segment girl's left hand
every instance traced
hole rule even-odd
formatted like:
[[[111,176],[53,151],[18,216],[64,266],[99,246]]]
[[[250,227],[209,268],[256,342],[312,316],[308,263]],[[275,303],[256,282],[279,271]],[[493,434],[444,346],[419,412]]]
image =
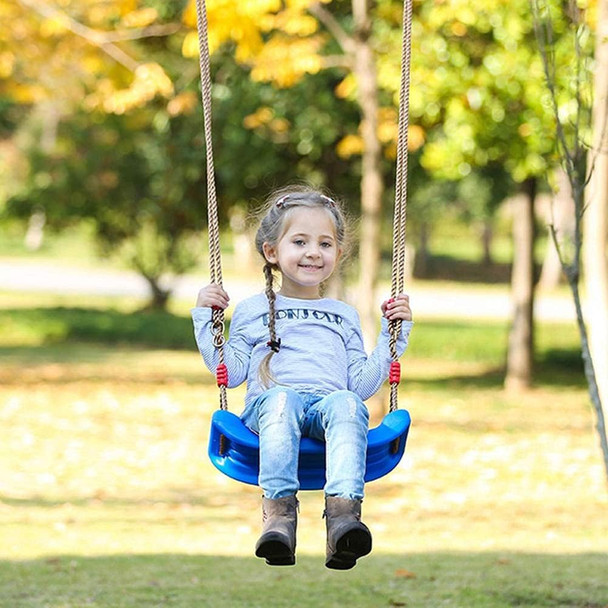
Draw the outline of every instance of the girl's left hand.
[[[409,296],[405,294],[399,294],[399,295],[382,303],[381,307],[382,313],[388,320],[393,321],[399,320],[406,321],[412,321],[412,314],[409,302]]]

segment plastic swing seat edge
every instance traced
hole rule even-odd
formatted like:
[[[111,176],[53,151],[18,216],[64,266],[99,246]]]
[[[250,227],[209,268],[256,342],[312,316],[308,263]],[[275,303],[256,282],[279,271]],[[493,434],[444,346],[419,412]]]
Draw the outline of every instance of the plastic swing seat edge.
[[[217,410],[213,415],[211,424],[208,453],[211,462],[220,472],[237,481],[252,485],[258,485],[259,456],[259,437],[245,426],[237,415],[226,410]],[[410,414],[402,408],[387,414],[379,425],[369,431],[365,482],[373,481],[387,474],[397,466],[403,455],[411,422]],[[323,442],[308,438],[303,438],[300,447],[300,466],[298,472],[301,490],[319,490],[325,486],[325,446]]]

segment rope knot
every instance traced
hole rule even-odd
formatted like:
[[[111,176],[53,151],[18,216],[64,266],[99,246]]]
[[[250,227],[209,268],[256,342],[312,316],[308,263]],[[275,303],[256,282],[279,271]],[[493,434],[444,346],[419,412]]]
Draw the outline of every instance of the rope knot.
[[[390,384],[399,384],[401,377],[401,367],[399,361],[393,361],[390,366],[389,373],[389,380]]]
[[[216,372],[216,376],[217,384],[219,387],[223,386],[227,387],[228,383],[228,374],[227,367],[224,363],[217,365]]]

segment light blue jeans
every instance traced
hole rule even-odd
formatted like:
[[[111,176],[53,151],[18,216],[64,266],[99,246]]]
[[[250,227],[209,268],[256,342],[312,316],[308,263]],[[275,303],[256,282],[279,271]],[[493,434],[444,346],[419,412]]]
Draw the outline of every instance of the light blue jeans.
[[[324,490],[326,495],[350,499],[363,499],[369,415],[367,408],[359,396],[352,392],[344,390],[324,395],[300,393],[286,387],[275,387],[265,392],[246,408],[241,416],[244,424],[259,435],[260,445],[260,464],[259,483],[266,498],[275,499],[294,494],[299,490],[297,471],[300,439],[303,435],[326,442],[326,484]]]

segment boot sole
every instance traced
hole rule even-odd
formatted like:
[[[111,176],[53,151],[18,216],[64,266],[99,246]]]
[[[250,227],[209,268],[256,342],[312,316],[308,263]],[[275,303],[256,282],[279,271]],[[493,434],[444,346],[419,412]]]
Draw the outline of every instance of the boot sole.
[[[295,555],[288,545],[278,538],[274,537],[274,538],[261,539],[256,548],[255,555],[266,560],[266,564],[273,566],[286,566],[295,565]]]
[[[369,531],[361,529],[354,529],[345,533],[336,543],[336,551],[328,557],[325,564],[327,568],[333,569],[344,570],[353,568],[356,564],[357,559],[370,553],[372,548],[372,539]]]

